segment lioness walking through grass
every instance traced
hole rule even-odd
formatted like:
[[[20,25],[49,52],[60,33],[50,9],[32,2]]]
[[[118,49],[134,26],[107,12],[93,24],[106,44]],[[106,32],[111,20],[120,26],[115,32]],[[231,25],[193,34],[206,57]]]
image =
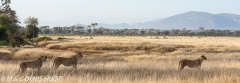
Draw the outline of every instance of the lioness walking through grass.
[[[77,64],[78,58],[82,58],[84,56],[80,53],[77,53],[77,54],[73,56],[70,58],[58,57],[54,59],[54,62],[52,68],[56,69],[62,64],[65,66],[73,66],[74,69],[77,69]]]
[[[42,56],[40,57],[36,60],[35,61],[23,62],[20,64],[19,73],[21,70],[21,73],[24,73],[28,67],[29,68],[36,69],[36,67],[39,75],[40,71],[41,66],[42,68],[42,63],[45,62],[46,62],[47,58],[46,56]]]
[[[184,67],[187,66],[190,68],[196,68],[200,69],[201,65],[203,61],[203,60],[207,60],[207,59],[203,54],[201,57],[195,60],[192,60],[184,59],[179,62],[179,65],[178,70],[183,70]]]

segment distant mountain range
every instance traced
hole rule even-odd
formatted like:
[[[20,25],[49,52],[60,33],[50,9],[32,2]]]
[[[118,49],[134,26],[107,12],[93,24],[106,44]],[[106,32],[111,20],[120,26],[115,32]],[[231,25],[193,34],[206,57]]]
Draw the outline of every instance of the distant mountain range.
[[[203,27],[206,29],[224,29],[235,30],[240,29],[240,15],[223,13],[219,14],[212,14],[205,12],[201,12],[192,11],[176,15],[163,19],[159,19],[152,21],[141,23],[129,24],[125,23],[117,24],[112,24],[100,23],[99,22],[98,27],[112,28],[119,29],[129,28],[129,29],[133,28],[146,29],[150,28],[159,29],[180,29],[187,28],[185,29],[196,30],[200,28],[198,27]]]

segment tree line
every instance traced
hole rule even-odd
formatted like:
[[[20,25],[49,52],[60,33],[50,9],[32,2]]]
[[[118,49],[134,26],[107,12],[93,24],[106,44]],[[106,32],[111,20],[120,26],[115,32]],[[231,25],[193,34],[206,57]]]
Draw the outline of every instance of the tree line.
[[[199,27],[199,29],[197,30],[187,30],[186,28],[180,29],[163,30],[157,29],[151,29],[153,28],[147,29],[127,29],[129,28],[121,29],[111,29],[102,27],[96,28],[94,28],[95,26],[88,25],[87,27],[79,26],[61,27],[57,27],[49,28],[49,26],[42,26],[38,29],[40,29],[40,34],[48,34],[57,35],[61,34],[78,35],[87,35],[91,34],[100,35],[119,36],[232,36],[239,37],[240,35],[240,30],[231,31],[229,30],[210,29],[206,29],[205,31],[204,27]],[[92,24],[94,24],[93,22]]]

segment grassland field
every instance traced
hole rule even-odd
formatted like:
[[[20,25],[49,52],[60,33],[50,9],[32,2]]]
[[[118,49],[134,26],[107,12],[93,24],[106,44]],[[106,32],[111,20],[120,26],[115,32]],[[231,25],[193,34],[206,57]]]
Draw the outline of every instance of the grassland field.
[[[43,48],[35,48],[31,46],[26,46],[18,48],[1,47],[0,50],[1,56],[4,54],[11,54],[11,60],[0,60],[0,72],[1,78],[9,76],[37,76],[37,69],[27,69],[27,72],[23,74],[18,74],[20,62],[36,60],[40,56],[44,55],[48,57],[47,61],[43,63],[40,76],[62,76],[62,78],[56,81],[43,81],[47,83],[64,83],[68,82],[73,83],[240,83],[240,38],[236,37],[206,37],[172,36],[160,37],[140,36],[126,36],[122,37],[114,36],[93,36],[93,39],[89,39],[89,36],[64,36],[65,39],[57,40],[58,36],[49,36],[54,40],[46,40],[36,43]],[[77,71],[73,71],[73,67],[66,67],[62,65],[55,71],[51,69],[54,57],[69,57],[75,54],[74,52],[80,52],[83,54],[83,58],[78,61]],[[183,59],[189,59],[193,60],[198,58],[202,55],[205,55],[208,59],[203,62],[200,70],[192,68],[185,67],[183,71],[179,71],[178,68],[179,61]],[[30,80],[26,81],[8,81],[4,80],[0,80],[0,83],[9,83],[22,82],[37,83],[43,82]]]

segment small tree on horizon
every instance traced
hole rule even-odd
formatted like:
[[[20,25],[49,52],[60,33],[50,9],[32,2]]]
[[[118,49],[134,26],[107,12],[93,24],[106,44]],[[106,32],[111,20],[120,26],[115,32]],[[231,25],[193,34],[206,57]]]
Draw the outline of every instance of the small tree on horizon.
[[[91,29],[91,25],[86,26],[90,29],[87,30],[90,35]]]
[[[99,23],[91,23],[91,27],[92,26],[94,33],[93,31],[94,35],[96,31],[95,28],[98,24]]]
[[[39,28],[38,30],[37,26],[39,23],[38,22],[38,18],[33,17],[29,16],[27,19],[26,18],[24,22],[26,25],[26,31],[25,29],[26,38],[30,38],[28,39],[38,37]]]

